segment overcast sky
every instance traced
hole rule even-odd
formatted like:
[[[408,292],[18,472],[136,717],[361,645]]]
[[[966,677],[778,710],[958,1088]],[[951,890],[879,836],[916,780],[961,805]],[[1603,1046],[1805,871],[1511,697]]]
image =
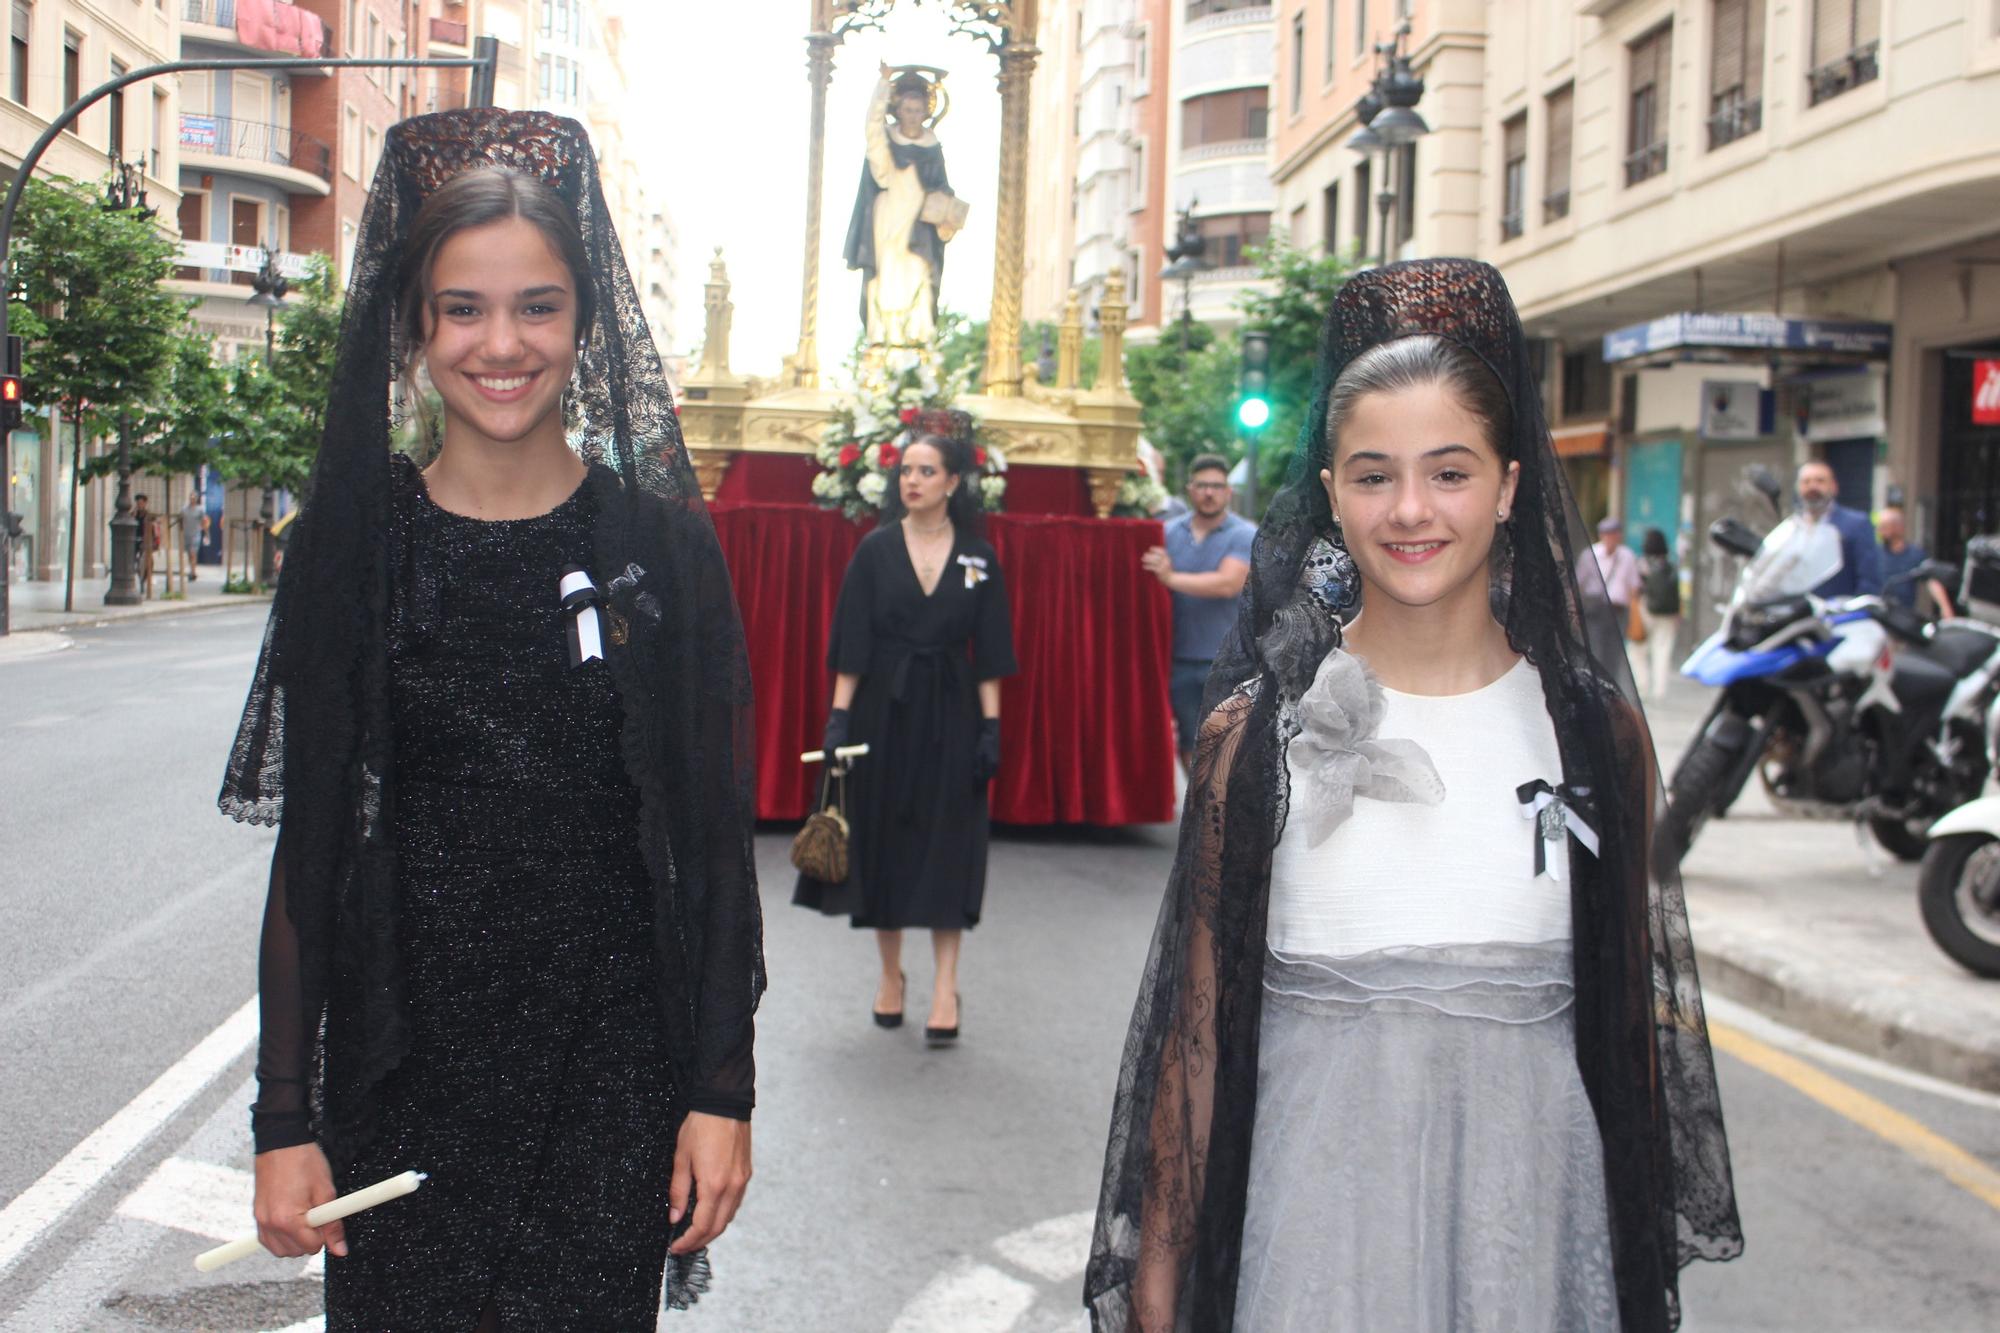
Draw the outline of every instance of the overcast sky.
[[[693,348],[702,334],[702,292],[714,246],[723,246],[735,305],[731,365],[738,374],[776,375],[798,339],[810,101],[804,35],[810,20],[810,0],[734,0],[720,4],[643,0],[626,5],[629,29],[625,60],[632,91],[628,138],[643,156],[649,197],[665,202],[679,234],[678,352]],[[863,122],[879,62],[937,65],[949,71],[950,113],[938,128],[954,190],[973,205],[968,225],[948,246],[943,302],[982,319],[990,301],[998,125],[997,62],[980,41],[950,35],[939,7],[904,4],[890,18],[888,32],[856,34],[837,49],[829,97],[822,222],[820,352],[823,371],[839,367],[858,330],[859,274],[846,269],[840,254],[861,171]]]

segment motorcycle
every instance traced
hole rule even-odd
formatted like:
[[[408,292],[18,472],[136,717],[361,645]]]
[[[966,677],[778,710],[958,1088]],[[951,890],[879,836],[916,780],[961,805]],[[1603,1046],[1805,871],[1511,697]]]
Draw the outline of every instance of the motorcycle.
[[[1914,612],[1872,596],[1827,603],[1809,592],[1841,569],[1840,539],[1830,525],[1786,516],[1760,541],[1740,520],[1725,517],[1710,528],[1712,542],[1748,559],[1720,628],[1689,657],[1682,673],[1722,691],[1672,777],[1664,833],[1683,857],[1708,818],[1724,815],[1756,771],[1781,812],[1794,816],[1864,820],[1882,846],[1903,861],[1922,857],[1931,821],[1981,791],[1991,767],[1984,720],[2000,685],[2000,630],[1974,619],[1927,625]],[[1776,478],[1759,468],[1750,479],[1775,509],[1782,503]],[[1903,579],[1931,579],[1955,572],[1928,561]]]
[[[1925,928],[1940,948],[1961,965],[1983,977],[2000,977],[2000,796],[1984,796],[1952,810],[1931,827],[1931,841],[1923,857],[1919,878],[1919,904]]]

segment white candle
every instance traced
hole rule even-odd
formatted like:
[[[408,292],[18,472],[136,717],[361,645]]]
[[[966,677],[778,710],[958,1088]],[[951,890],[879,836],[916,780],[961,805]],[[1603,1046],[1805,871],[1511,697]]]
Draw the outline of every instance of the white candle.
[[[315,1207],[305,1214],[306,1223],[317,1228],[414,1192],[427,1178],[422,1172],[410,1170]],[[202,1272],[210,1272],[257,1252],[262,1248],[256,1236],[247,1236],[203,1252],[195,1258],[195,1267]]]

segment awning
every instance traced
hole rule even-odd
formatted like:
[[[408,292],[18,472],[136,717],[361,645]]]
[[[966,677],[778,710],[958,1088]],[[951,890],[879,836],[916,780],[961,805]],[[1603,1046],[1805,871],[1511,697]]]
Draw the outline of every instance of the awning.
[[[1559,457],[1600,457],[1608,452],[1610,440],[1610,428],[1608,423],[1599,422],[1555,429],[1552,434],[1555,451]]]
[[[1613,331],[1603,337],[1603,358],[1608,364],[1666,351],[1708,349],[1821,353],[1851,356],[1886,357],[1891,349],[1893,325],[1874,321],[1797,319],[1758,314],[1721,314],[1681,312]]]

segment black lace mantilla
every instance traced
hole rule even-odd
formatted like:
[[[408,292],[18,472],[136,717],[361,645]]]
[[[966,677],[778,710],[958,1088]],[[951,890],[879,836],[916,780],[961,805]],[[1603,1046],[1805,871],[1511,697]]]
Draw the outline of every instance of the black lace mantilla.
[[[1497,271],[1466,259],[1392,264],[1354,277],[1338,295],[1323,338],[1315,396],[1287,480],[1261,526],[1237,624],[1210,676],[1173,870],[1143,976],[1121,1068],[1084,1298],[1098,1330],[1211,1333],[1233,1327],[1251,1144],[1272,852],[1285,828],[1289,794],[1285,749],[1298,729],[1293,709],[1327,652],[1340,651],[1339,596],[1325,586],[1342,557],[1320,471],[1327,463],[1327,395],[1343,369],[1363,350],[1400,337],[1431,333],[1463,344],[1488,364],[1510,395],[1519,484],[1496,564],[1493,602],[1513,645],[1539,670],[1569,786],[1599,792],[1600,857],[1574,856],[1571,877],[1577,1060],[1603,1139],[1621,1327],[1632,1333],[1678,1325],[1677,1271],[1690,1260],[1734,1258],[1743,1243],[1677,862],[1653,836],[1663,800],[1648,732],[1625,663],[1595,660],[1583,629],[1581,583],[1603,596],[1589,544],[1553,449],[1517,313]]]
[[[746,1117],[754,1101],[753,1018],[765,981],[752,845],[751,693],[744,641],[730,581],[683,443],[666,380],[606,207],[588,137],[576,122],[543,113],[472,109],[419,117],[391,130],[358,239],[323,437],[220,797],[222,810],[241,820],[282,825],[271,900],[276,928],[295,931],[301,994],[297,1034],[319,1034],[309,1075],[311,1129],[339,1167],[371,1133],[371,1092],[408,1049],[389,814],[395,797],[395,753],[386,683],[391,573],[402,549],[391,506],[392,381],[408,335],[394,313],[406,232],[427,194],[461,170],[496,163],[542,177],[576,209],[592,265],[597,313],[570,388],[573,446],[594,469],[596,575],[630,633],[606,652],[625,710],[622,744],[626,769],[641,798],[640,843],[656,894],[663,1023],[683,1106]],[[286,1019],[266,1012],[267,1032]]]

